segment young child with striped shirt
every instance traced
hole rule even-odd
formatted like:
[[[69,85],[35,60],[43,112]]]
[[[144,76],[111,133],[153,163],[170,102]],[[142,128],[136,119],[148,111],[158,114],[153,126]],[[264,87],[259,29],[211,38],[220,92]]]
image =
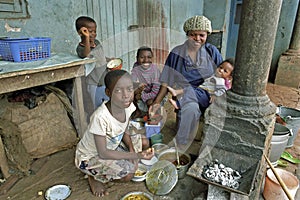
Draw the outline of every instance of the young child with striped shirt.
[[[160,76],[160,71],[156,65],[152,63],[153,53],[150,47],[143,46],[138,49],[136,58],[137,60],[133,67],[131,73],[134,83],[135,88],[134,98],[134,102],[137,108],[135,113],[134,118],[143,117],[143,113],[148,113],[148,107],[152,104],[158,93],[160,88],[160,84],[159,80]]]

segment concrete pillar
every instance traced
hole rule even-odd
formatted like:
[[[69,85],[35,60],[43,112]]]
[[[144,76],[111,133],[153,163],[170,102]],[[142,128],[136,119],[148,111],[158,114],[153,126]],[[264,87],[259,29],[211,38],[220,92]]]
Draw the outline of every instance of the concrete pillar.
[[[266,91],[267,78],[271,61],[275,39],[277,26],[281,7],[281,2],[279,7],[274,7],[275,1],[266,1],[261,0],[262,7],[259,7],[257,1],[247,1],[243,2],[241,24],[239,29],[239,33],[236,57],[236,66],[234,76],[234,82],[232,91],[241,95],[250,96],[260,96],[265,95]],[[266,9],[269,9],[268,13]],[[282,1],[276,0],[280,2]]]
[[[236,61],[233,78],[233,86],[231,90],[227,92],[227,95],[217,99],[205,112],[205,118],[203,148],[209,146],[213,146],[212,153],[214,149],[221,149],[230,153],[221,153],[216,159],[223,160],[225,165],[235,163],[232,167],[238,170],[251,172],[247,178],[252,178],[253,182],[248,182],[245,187],[243,192],[249,192],[250,199],[259,199],[261,185],[265,176],[266,164],[263,154],[268,155],[271,138],[274,126],[276,106],[270,100],[266,93],[266,88],[277,27],[282,1],[278,0],[267,1],[263,0],[257,0],[255,1],[243,1],[241,21],[237,46]]]
[[[298,9],[294,27],[292,36],[289,48],[286,52],[282,54],[279,60],[278,65],[275,81],[275,85],[276,84],[297,88],[300,89],[300,7],[298,4]]]

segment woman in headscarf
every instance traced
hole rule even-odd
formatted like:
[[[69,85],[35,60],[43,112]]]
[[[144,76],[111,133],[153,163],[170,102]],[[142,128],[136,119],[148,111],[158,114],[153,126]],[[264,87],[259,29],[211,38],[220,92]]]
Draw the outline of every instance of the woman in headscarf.
[[[169,54],[165,63],[165,65],[160,78],[161,84],[160,90],[157,96],[149,110],[150,115],[154,113],[158,108],[162,100],[168,91],[168,86],[175,88],[183,88],[190,97],[189,102],[185,102],[185,105],[177,112],[178,128],[176,138],[177,143],[183,151],[185,150],[192,141],[198,128],[200,116],[209,105],[210,97],[207,91],[198,87],[198,86],[202,84],[206,78],[212,76],[216,68],[223,60],[221,54],[215,46],[206,42],[208,35],[212,33],[211,21],[204,16],[194,16],[185,21],[183,28],[188,39],[182,44],[174,48]]]

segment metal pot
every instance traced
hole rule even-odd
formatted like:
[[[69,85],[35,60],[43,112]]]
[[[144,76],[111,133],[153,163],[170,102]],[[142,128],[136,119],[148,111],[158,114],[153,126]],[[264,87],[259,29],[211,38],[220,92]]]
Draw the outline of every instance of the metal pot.
[[[177,170],[178,177],[179,179],[184,178],[185,175],[189,167],[191,162],[191,158],[189,154],[185,153],[179,151],[179,157],[180,165],[177,164],[177,161],[176,152],[175,148],[171,148],[166,150],[165,150],[160,153],[158,157],[158,160],[167,160],[171,162],[176,166]]]

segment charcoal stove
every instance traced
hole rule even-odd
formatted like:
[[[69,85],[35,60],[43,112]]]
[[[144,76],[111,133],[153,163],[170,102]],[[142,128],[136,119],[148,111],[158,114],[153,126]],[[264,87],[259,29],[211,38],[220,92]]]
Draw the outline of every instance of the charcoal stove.
[[[255,178],[259,170],[260,160],[243,155],[232,152],[227,151],[222,149],[206,145],[200,153],[198,157],[194,162],[192,166],[188,169],[187,175],[191,176],[201,181],[221,188],[229,192],[234,192],[240,194],[249,196],[254,186]],[[202,173],[205,166],[215,160],[216,159],[221,163],[235,170],[239,171],[242,177],[239,181],[239,188],[235,189],[228,187],[222,185],[218,183],[210,181],[203,177]]]

